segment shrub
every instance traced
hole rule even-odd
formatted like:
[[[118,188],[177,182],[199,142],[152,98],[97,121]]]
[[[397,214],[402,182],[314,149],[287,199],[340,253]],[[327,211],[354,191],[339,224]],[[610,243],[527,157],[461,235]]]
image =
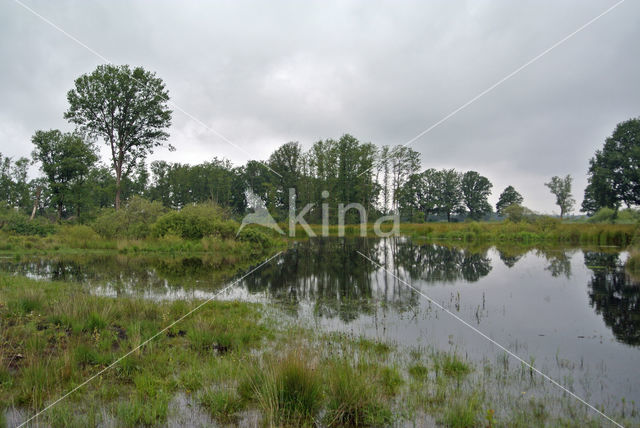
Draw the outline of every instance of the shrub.
[[[235,221],[224,219],[225,213],[223,209],[212,203],[193,205],[185,207],[179,211],[173,211],[166,214],[159,218],[153,226],[153,234],[158,237],[163,237],[167,235],[175,235],[185,239],[200,239],[207,236],[216,236],[225,239],[233,238],[239,226]]]
[[[28,216],[11,210],[12,211],[5,211],[0,217],[0,229],[1,229],[14,234],[31,236],[35,235],[44,236],[51,234],[55,232],[55,225],[47,220],[40,217],[30,220]]]
[[[616,223],[623,224],[632,224],[638,222],[640,219],[640,213],[634,209],[628,208],[619,211],[616,219]]]
[[[238,235],[237,239],[243,241],[253,243],[259,245],[263,247],[267,247],[271,245],[272,241],[271,237],[261,230],[253,228],[244,228]]]
[[[503,210],[508,220],[517,223],[523,221],[531,222],[534,221],[536,216],[534,212],[527,208],[523,206],[516,204],[512,204],[507,207]]]
[[[545,215],[541,215],[535,220],[535,224],[544,232],[556,229],[562,222],[560,218]]]
[[[589,222],[596,223],[614,223],[616,215],[616,211],[612,209],[607,207],[603,207],[598,210],[590,219],[589,217]]]
[[[126,205],[119,210],[111,209],[103,210],[94,223],[92,228],[99,234],[107,238],[127,238],[140,239],[148,237],[151,233],[152,226],[160,216],[168,210],[161,203],[156,201],[152,202],[138,196],[134,196]]]

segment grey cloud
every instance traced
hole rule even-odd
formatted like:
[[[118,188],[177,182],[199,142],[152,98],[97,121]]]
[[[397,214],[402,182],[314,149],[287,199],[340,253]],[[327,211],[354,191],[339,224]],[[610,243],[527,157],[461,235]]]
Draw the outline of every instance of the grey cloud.
[[[402,144],[608,7],[613,1],[512,2],[507,0],[491,2],[343,2],[129,2],[31,1],[27,4],[115,63],[143,65],[165,79],[173,101],[245,149],[237,150],[179,112],[175,114],[171,140],[178,152],[159,151],[154,157],[195,163],[219,155],[240,164],[251,158],[265,159],[279,144],[296,139],[308,148],[314,141],[347,133],[377,144]],[[619,121],[639,115],[640,86],[637,80],[640,71],[638,3],[627,2],[419,140],[411,146],[422,153],[424,167],[450,167],[479,170],[494,182],[494,201],[505,186],[512,183],[523,193],[527,206],[551,213],[554,201],[543,184],[551,175],[573,174],[577,200],[585,187],[587,161]],[[66,95],[75,78],[103,61],[9,0],[0,4],[0,94],[0,152],[15,156],[26,155],[31,151],[29,137],[37,128],[70,128],[61,117],[66,107]]]

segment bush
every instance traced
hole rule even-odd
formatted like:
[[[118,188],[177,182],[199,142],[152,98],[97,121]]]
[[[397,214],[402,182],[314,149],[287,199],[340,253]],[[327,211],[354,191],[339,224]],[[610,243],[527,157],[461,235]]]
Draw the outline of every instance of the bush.
[[[619,211],[616,219],[616,223],[621,224],[632,224],[638,222],[640,219],[640,213],[634,209],[628,208]]]
[[[152,202],[138,196],[134,196],[126,205],[119,210],[111,209],[104,210],[94,223],[92,228],[99,234],[107,238],[124,238],[141,239],[150,236],[151,232],[152,226],[161,215],[168,211],[161,203],[156,201]]]
[[[527,208],[523,206],[517,204],[513,204],[503,209],[503,211],[507,217],[508,220],[517,223],[522,221],[531,222],[535,220],[536,216],[534,212]]]
[[[545,215],[541,215],[535,220],[535,224],[544,232],[556,229],[562,222],[560,218]]]
[[[62,240],[66,243],[74,247],[83,248],[90,248],[97,242],[101,240],[100,236],[89,226],[81,225],[75,225],[71,226],[67,226],[63,227],[59,234]]]
[[[589,220],[589,222],[596,223],[614,223],[616,215],[616,212],[613,208],[603,207],[598,210]]]
[[[237,238],[238,240],[253,243],[261,246],[266,248],[272,244],[272,239],[268,234],[261,230],[253,228],[245,228],[238,234]]]
[[[14,234],[21,235],[31,236],[35,235],[44,236],[54,233],[56,228],[54,224],[43,218],[36,218],[32,220],[27,216],[14,211],[6,211],[0,215],[0,229]]]
[[[173,211],[166,214],[159,218],[153,226],[153,234],[158,237],[163,237],[167,235],[174,235],[182,238],[191,240],[200,239],[207,236],[215,236],[225,239],[234,238],[239,226],[235,221],[224,219],[225,213],[223,209],[212,203],[207,204],[193,205],[185,207],[179,211]]]

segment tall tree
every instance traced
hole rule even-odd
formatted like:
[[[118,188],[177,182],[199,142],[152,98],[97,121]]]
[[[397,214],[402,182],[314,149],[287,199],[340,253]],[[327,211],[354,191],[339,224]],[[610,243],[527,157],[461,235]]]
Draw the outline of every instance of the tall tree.
[[[398,145],[393,148],[390,153],[391,168],[392,174],[393,197],[394,209],[398,210],[398,201],[397,194],[400,188],[412,174],[418,173],[420,168],[420,154],[416,151],[404,145]]]
[[[504,209],[511,205],[517,204],[518,205],[522,204],[524,198],[517,192],[513,186],[509,185],[504,190],[500,195],[498,201],[496,205],[496,211],[500,216],[504,215]]]
[[[448,223],[451,221],[451,215],[455,213],[461,213],[464,209],[461,185],[462,178],[461,174],[453,169],[444,169],[437,172],[435,178],[437,185],[437,191],[438,211],[442,214],[446,215]]]
[[[585,191],[585,202],[582,207],[583,211],[592,212],[602,207],[608,207],[616,209],[623,203],[628,207],[640,204],[640,156],[640,118],[634,118],[618,124],[610,137],[606,139],[602,150],[598,150],[590,161],[588,176],[589,183]]]
[[[90,168],[97,160],[94,147],[85,141],[81,135],[72,133],[63,133],[57,129],[48,131],[37,131],[31,139],[35,147],[32,153],[34,161],[40,162],[40,168],[47,178],[50,191],[52,195],[52,203],[57,206],[58,219],[62,219],[64,206],[78,191],[77,185],[82,182],[88,173]]]
[[[0,152],[0,205],[6,204],[7,206],[24,209],[28,209],[30,204],[30,184],[28,181],[27,169],[30,162],[27,158],[22,157],[14,161],[9,157],[4,157]]]
[[[438,202],[438,180],[437,182],[438,172],[434,169],[428,169],[419,174],[412,174],[398,191],[398,201],[400,212],[405,214],[412,221],[416,212],[421,212],[424,220],[428,220],[429,215],[437,212]]]
[[[552,177],[550,182],[544,184],[550,189],[550,191],[556,198],[556,203],[560,208],[560,218],[562,219],[564,215],[572,211],[575,205],[575,200],[572,196],[571,191],[572,177],[569,175],[563,178],[556,176]]]
[[[292,188],[299,197],[298,187],[301,176],[302,158],[302,150],[299,142],[289,142],[281,146],[272,153],[269,159],[268,164],[272,170],[273,180],[278,183],[277,195],[279,207],[288,207],[289,197],[289,189]],[[273,171],[281,175],[276,175]]]
[[[122,180],[127,177],[134,171],[135,167],[167,139],[169,135],[166,130],[171,124],[171,111],[167,105],[169,98],[163,81],[153,73],[138,67],[132,69],[127,65],[100,65],[90,74],[79,77],[75,82],[75,88],[67,93],[69,108],[63,117],[79,126],[90,135],[103,138],[110,148],[111,154],[111,162],[116,181],[115,200],[115,208],[119,209],[121,204]]]
[[[481,176],[477,171],[469,171],[463,174],[461,184],[461,188],[463,196],[463,200],[469,213],[469,217],[475,220],[479,220],[486,215],[491,213],[492,209],[487,197],[491,194],[492,184],[487,177]]]

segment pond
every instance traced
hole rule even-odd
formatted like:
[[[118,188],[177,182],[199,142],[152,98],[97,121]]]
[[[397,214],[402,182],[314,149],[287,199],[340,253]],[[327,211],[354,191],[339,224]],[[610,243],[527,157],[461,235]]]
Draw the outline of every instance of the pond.
[[[417,243],[405,238],[371,239],[319,238],[299,243],[251,275],[240,281],[221,298],[273,303],[287,316],[324,331],[346,332],[395,343],[402,347],[452,350],[473,361],[499,361],[505,353],[448,313],[453,313],[590,402],[617,409],[623,401],[640,403],[640,283],[624,272],[625,253],[613,248],[460,248],[429,243]],[[0,270],[42,279],[73,281],[85,284],[95,293],[112,296],[139,296],[150,299],[207,299],[235,277],[205,257],[131,257],[120,255],[0,258]],[[446,309],[439,308],[405,284],[410,284]],[[363,255],[386,267],[381,269]]]

